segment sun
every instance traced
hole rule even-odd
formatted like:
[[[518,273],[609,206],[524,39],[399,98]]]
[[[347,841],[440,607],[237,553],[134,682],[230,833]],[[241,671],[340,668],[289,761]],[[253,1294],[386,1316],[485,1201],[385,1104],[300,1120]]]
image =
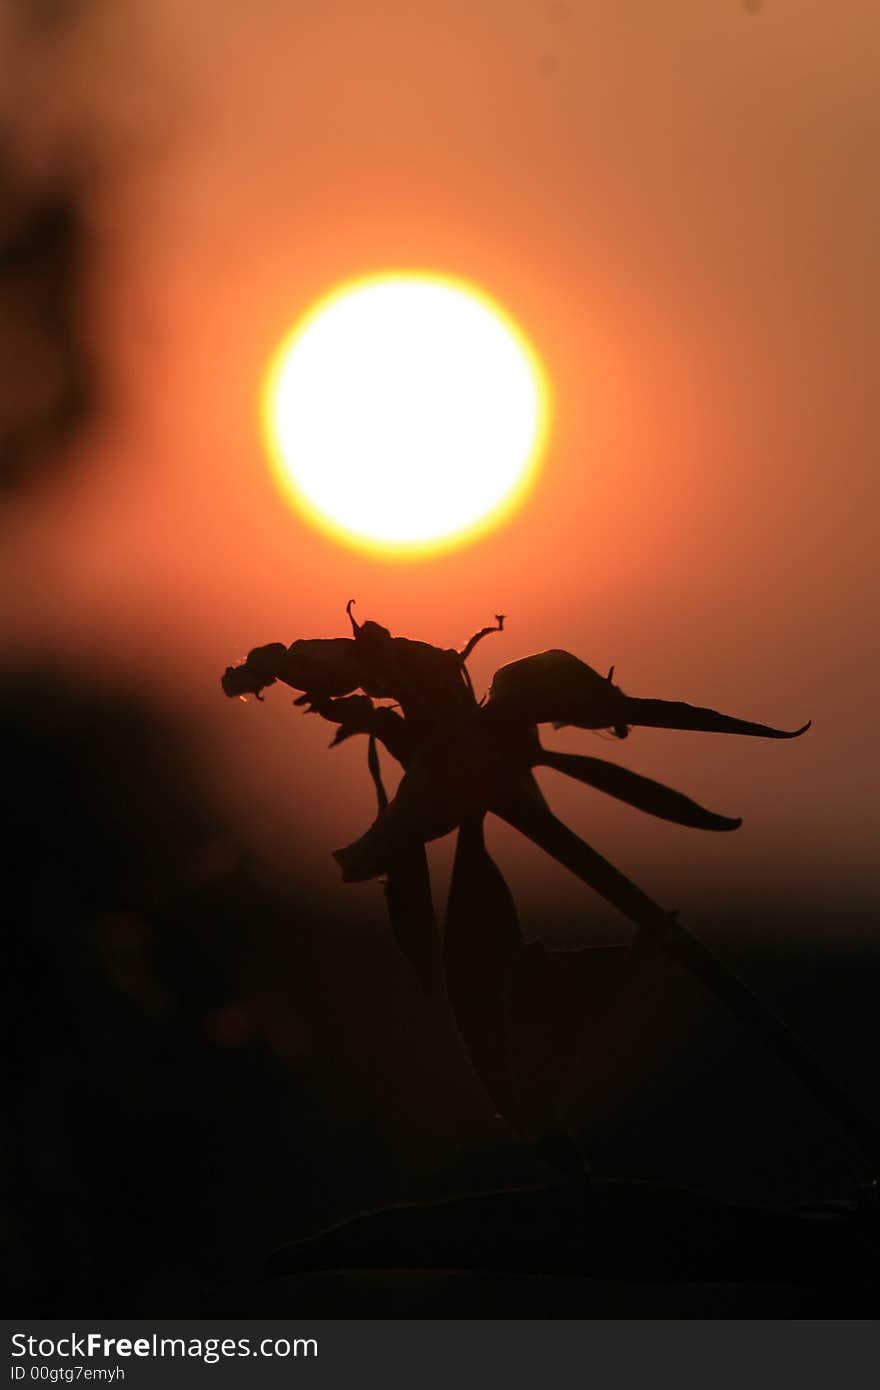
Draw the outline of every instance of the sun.
[[[317,302],[281,345],[267,376],[263,406],[264,431],[280,485],[312,521],[345,542],[387,555],[412,556],[459,544],[497,524],[521,501],[535,474],[547,434],[549,407],[547,382],[538,357],[515,322],[489,295],[464,281],[433,274],[399,273],[373,276],[344,284]]]

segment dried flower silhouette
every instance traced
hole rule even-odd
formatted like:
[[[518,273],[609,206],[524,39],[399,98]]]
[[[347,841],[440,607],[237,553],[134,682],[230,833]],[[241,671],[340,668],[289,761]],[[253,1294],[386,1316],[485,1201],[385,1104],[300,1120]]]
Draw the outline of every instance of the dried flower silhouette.
[[[395,873],[398,863],[430,841],[459,827],[460,837],[474,841],[485,814],[492,811],[533,840],[639,924],[667,917],[640,890],[569,831],[548,809],[531,771],[538,766],[551,767],[646,812],[683,825],[714,831],[735,830],[741,821],[708,811],[682,794],[603,759],[554,752],[540,745],[537,726],[542,723],[611,730],[622,739],[633,725],[716,732],[780,739],[799,737],[810,725],[788,732],[682,703],[629,697],[613,681],[613,668],[605,678],[570,653],[555,649],[508,664],[497,672],[486,700],[477,702],[465,663],[479,641],[503,627],[503,616],[474,635],[460,653],[397,637],[375,622],[357,623],[348,604],[353,638],[304,640],[255,648],[242,665],[228,668],[221,683],[227,696],[257,695],[277,679],[304,693],[295,702],[339,726],[331,747],[358,733],[371,739],[370,770],[378,786],[379,817],[360,839],[334,853],[347,882],[357,882]],[[388,802],[377,769],[375,742],[381,742],[406,770],[395,798]],[[400,710],[376,702],[393,699]]]
[[[484,845],[483,822],[489,812],[506,821],[618,908],[640,929],[637,938],[689,968],[732,1009],[753,1024],[816,1093],[857,1129],[865,1126],[830,1078],[747,987],[668,912],[552,814],[533,775],[536,767],[550,767],[651,815],[685,826],[716,832],[736,829],[742,822],[706,809],[679,792],[604,759],[554,752],[541,745],[538,724],[611,731],[621,739],[636,725],[787,740],[801,736],[810,723],[788,732],[684,703],[628,696],[618,685],[566,651],[549,650],[506,665],[496,673],[487,697],[478,701],[466,667],[478,642],[503,629],[504,617],[475,633],[460,652],[393,635],[377,622],[356,622],[348,603],[352,637],[269,644],[252,650],[243,664],[226,669],[221,685],[228,697],[256,695],[278,680],[302,692],[294,703],[338,726],[331,747],[359,733],[368,737],[368,766],[377,790],[378,816],[362,836],[334,853],[347,883],[383,878],[393,935],[427,990],[435,977],[436,935],[425,844],[456,829],[458,836],[443,939],[443,963],[449,997],[472,1063],[499,1110],[526,1132],[552,1135],[557,1127],[535,1097],[525,1096],[510,1071],[511,984],[524,952],[516,910],[508,885]],[[394,798],[386,797],[376,748],[380,742],[405,770]]]

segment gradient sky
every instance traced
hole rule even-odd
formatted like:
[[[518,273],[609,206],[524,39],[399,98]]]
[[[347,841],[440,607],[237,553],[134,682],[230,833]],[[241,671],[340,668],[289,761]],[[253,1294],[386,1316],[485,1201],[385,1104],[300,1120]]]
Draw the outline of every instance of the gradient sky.
[[[329,851],[365,829],[374,809],[361,746],[326,753],[330,728],[299,716],[280,689],[261,706],[223,701],[218,675],[256,643],[345,633],[344,601],[400,633],[454,646],[502,610],[509,629],[483,644],[471,667],[479,690],[496,666],[540,648],[563,645],[600,669],[613,663],[627,693],[687,700],[791,728],[812,716],[815,729],[795,745],[644,730],[618,748],[584,732],[547,740],[626,763],[746,822],[736,835],[711,837],[659,823],[544,773],[554,808],[660,901],[699,919],[752,920],[770,904],[777,930],[861,930],[876,907],[877,471],[880,338],[878,18],[874,0],[770,0],[755,14],[733,0],[546,4],[512,0],[141,1],[58,6],[55,25],[37,30],[25,4],[3,8],[0,118],[25,169],[50,178],[74,161],[83,168],[92,245],[89,336],[100,367],[103,409],[64,470],[3,508],[4,644],[131,680],[170,703],[194,732],[204,774],[243,835],[275,869],[305,878],[319,900],[376,905],[375,886],[343,889]],[[516,317],[546,364],[555,397],[555,423],[538,488],[512,521],[472,546],[421,562],[385,562],[339,547],[292,512],[272,480],[259,435],[258,392],[271,353],[302,311],[340,280],[386,268],[433,269],[477,281]],[[535,932],[548,921],[610,919],[601,903],[510,833],[489,834]]]

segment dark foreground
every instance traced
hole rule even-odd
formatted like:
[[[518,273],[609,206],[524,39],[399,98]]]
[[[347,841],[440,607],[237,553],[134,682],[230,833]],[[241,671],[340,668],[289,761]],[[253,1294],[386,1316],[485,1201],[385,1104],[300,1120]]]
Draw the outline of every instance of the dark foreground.
[[[878,1224],[871,1202],[784,1211],[730,1204],[687,1190],[633,1183],[604,1183],[581,1188],[574,1185],[483,1194],[432,1204],[412,1204],[366,1214],[277,1252],[251,1287],[234,1290],[228,1311],[253,1315],[477,1317],[875,1317],[880,1297],[877,1284]]]

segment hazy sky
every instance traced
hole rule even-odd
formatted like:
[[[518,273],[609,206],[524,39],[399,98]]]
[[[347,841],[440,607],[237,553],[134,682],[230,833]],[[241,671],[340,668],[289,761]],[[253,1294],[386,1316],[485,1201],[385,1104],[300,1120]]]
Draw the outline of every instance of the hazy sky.
[[[318,897],[375,904],[376,887],[341,889],[329,850],[359,834],[373,813],[362,747],[326,753],[330,728],[299,716],[279,689],[261,707],[222,700],[219,672],[258,642],[345,633],[344,601],[401,633],[455,646],[502,609],[509,630],[484,644],[472,667],[479,688],[499,664],[546,646],[565,646],[601,669],[613,663],[628,693],[684,699],[789,727],[813,717],[815,729],[794,745],[644,730],[619,747],[584,733],[547,740],[624,762],[746,822],[736,835],[712,837],[662,824],[544,775],[555,808],[653,895],[696,920],[787,900],[810,905],[811,921],[830,934],[862,925],[876,903],[877,475],[878,471],[880,22],[874,0],[770,0],[754,15],[735,0],[573,0],[569,5],[506,0],[324,0],[306,5],[284,0],[95,0],[94,4],[3,6],[0,125],[34,177],[82,165],[92,246],[89,334],[100,366],[104,409],[63,472],[4,508],[5,646],[61,654],[93,671],[120,672],[168,700],[197,732],[205,774],[269,861],[305,874]],[[473,545],[421,563],[387,563],[346,550],[304,524],[275,489],[260,441],[256,397],[276,343],[314,299],[344,278],[385,268],[431,268],[478,281],[517,317],[546,364],[557,405],[548,454],[534,495],[510,523]],[[490,836],[536,931],[544,919],[608,917],[584,888],[500,830]]]

